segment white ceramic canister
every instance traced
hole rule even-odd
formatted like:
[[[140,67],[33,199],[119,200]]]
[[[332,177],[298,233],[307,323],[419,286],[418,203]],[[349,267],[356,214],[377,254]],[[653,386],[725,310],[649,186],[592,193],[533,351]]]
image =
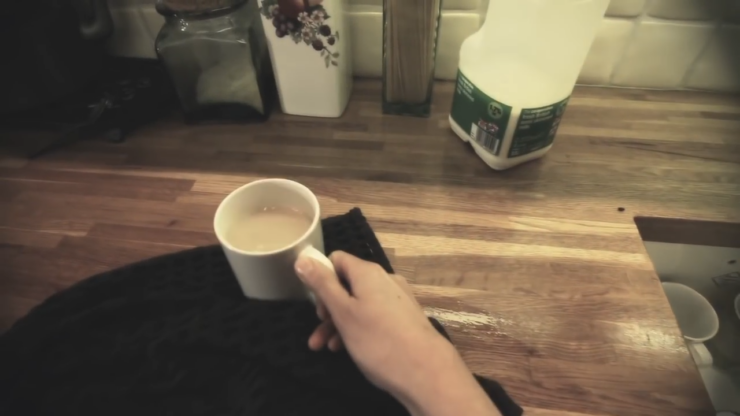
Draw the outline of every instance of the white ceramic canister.
[[[260,12],[268,44],[283,112],[295,115],[319,117],[340,117],[346,108],[352,88],[352,62],[348,28],[345,14],[346,0],[259,0]]]

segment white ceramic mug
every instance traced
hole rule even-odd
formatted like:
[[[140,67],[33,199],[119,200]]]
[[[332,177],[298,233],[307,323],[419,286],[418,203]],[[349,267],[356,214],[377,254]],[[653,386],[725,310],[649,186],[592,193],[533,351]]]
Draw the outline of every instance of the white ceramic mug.
[[[695,290],[685,285],[672,282],[663,282],[662,285],[681,331],[687,341],[687,347],[697,366],[712,366],[713,358],[710,352],[703,343],[711,339],[719,332],[719,318],[711,304],[705,297]]]
[[[302,255],[312,257],[333,270],[332,262],[325,256],[318,199],[308,188],[299,183],[284,179],[264,179],[247,184],[236,190],[224,199],[217,210],[214,220],[214,229],[232,269],[246,297],[267,300],[304,299],[314,299],[312,293],[301,283],[294,270],[294,265],[297,258]],[[300,238],[283,248],[269,252],[249,252],[234,247],[227,238],[228,231],[234,224],[236,220],[259,211],[265,207],[287,207],[298,210],[312,219],[311,226]]]

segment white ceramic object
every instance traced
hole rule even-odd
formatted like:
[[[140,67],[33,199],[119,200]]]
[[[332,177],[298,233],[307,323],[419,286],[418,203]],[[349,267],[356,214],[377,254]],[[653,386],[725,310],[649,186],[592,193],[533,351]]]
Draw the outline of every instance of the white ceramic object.
[[[707,367],[713,365],[713,357],[708,349],[704,343],[687,342],[687,347],[697,367]]]
[[[719,330],[719,319],[716,312],[707,299],[695,290],[685,285],[665,281],[662,285],[683,335],[688,341],[687,348],[698,367],[707,367],[713,365],[713,357],[703,342],[707,341],[713,338]]]
[[[701,343],[713,338],[717,333],[719,329],[719,319],[716,312],[707,299],[695,290],[687,286],[681,284],[669,282],[664,282],[662,285],[679,325],[684,337],[689,341]]]
[[[345,7],[345,0],[259,0],[260,12],[268,44],[283,112],[295,115],[321,117],[340,117],[346,108],[352,88],[352,61],[348,28],[346,24]]]
[[[312,257],[333,270],[333,265],[324,254],[323,235],[320,220],[320,208],[316,196],[304,185],[285,179],[266,179],[250,183],[238,189],[225,198],[217,210],[214,220],[214,229],[232,269],[246,297],[268,300],[297,299],[313,299],[313,295],[307,290],[296,275],[294,269],[295,260],[302,255]],[[227,239],[227,232],[238,218],[258,211],[267,206],[282,206],[300,210],[313,220],[311,226],[302,237],[284,248],[270,252],[248,252],[234,247]]]

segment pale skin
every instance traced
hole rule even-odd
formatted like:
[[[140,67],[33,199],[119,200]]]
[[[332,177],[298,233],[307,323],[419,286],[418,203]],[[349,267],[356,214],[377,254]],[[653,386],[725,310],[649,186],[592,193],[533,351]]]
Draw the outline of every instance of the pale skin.
[[[388,275],[379,265],[361,260],[344,252],[336,252],[329,256],[336,269],[336,273],[312,259],[305,257],[299,258],[295,265],[298,276],[316,295],[319,301],[317,312],[322,322],[308,340],[309,348],[317,351],[327,348],[335,352],[345,348],[368,380],[397,399],[414,416],[500,416],[499,412],[477,382],[454,347],[431,325],[403,276]],[[351,294],[342,286],[337,274],[343,277],[351,287]]]

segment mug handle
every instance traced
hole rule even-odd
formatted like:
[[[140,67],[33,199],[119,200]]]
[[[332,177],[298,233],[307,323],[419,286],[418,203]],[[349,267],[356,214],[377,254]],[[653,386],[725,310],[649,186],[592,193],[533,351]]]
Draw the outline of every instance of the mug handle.
[[[702,343],[687,342],[687,347],[689,351],[697,366],[711,366],[713,363],[713,358],[707,347]]]
[[[298,256],[306,256],[315,260],[319,262],[323,265],[330,269],[332,272],[337,273],[332,263],[326,255],[314,247],[312,246],[308,246],[300,252]],[[319,305],[320,301],[313,292],[309,290],[308,293],[310,299],[315,305]]]
[[[306,256],[318,261],[325,266],[331,270],[336,272],[334,267],[332,263],[326,255],[314,247],[312,246],[308,246],[300,252],[298,256]]]

